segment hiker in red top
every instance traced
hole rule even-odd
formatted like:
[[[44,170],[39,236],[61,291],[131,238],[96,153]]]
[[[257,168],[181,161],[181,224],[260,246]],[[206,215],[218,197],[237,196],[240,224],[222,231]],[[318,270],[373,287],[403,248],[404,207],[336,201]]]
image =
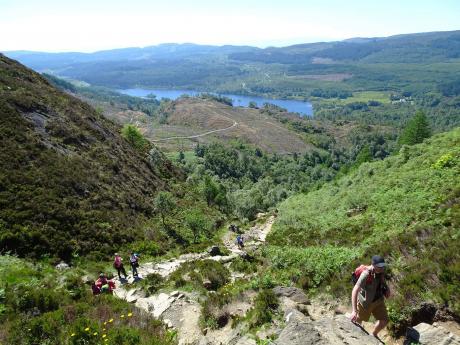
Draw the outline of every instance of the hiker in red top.
[[[115,253],[115,255],[113,265],[114,267],[117,271],[119,279],[121,280],[121,274],[119,273],[123,273],[125,281],[127,278],[127,274],[125,269],[123,265],[121,256],[117,253]]]
[[[368,321],[370,316],[373,315],[377,321],[374,328],[372,335],[376,337],[381,330],[388,324],[388,315],[384,300],[390,296],[390,292],[385,280],[384,273],[386,264],[382,256],[376,255],[372,257],[372,263],[369,267],[363,265],[357,268],[353,276],[357,279],[353,289],[351,297],[353,310],[350,319],[359,324],[363,321]]]
[[[102,293],[107,292],[111,294],[115,288],[115,284],[112,280],[108,280],[103,273],[101,273],[96,281],[94,285],[98,288],[100,293]],[[96,293],[95,293],[95,289],[93,286],[92,291],[93,289],[93,294],[98,294]]]

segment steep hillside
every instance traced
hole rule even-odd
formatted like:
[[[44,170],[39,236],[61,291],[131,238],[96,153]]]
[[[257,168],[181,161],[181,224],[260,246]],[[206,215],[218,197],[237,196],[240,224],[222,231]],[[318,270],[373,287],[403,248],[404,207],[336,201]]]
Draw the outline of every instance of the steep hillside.
[[[157,191],[166,189],[168,181],[180,175],[161,154],[154,165],[148,159],[147,150],[139,152],[120,136],[120,128],[100,115],[88,105],[54,88],[40,75],[5,57],[0,55],[0,139],[1,143],[0,162],[0,251],[12,251],[20,255],[37,257],[45,254],[68,259],[73,254],[84,254],[90,252],[112,252],[112,248],[131,241],[135,236],[135,230],[142,220],[152,212],[152,198]]]
[[[279,207],[279,216],[269,237],[271,257],[275,267],[282,268],[284,276],[306,275],[305,286],[331,285],[333,293],[350,294],[349,273],[360,263],[368,263],[372,254],[379,253],[385,256],[391,265],[391,285],[395,295],[391,303],[390,319],[399,327],[410,324],[413,320],[432,322],[435,316],[436,309],[419,309],[418,305],[423,301],[433,301],[446,310],[445,316],[453,313],[458,318],[460,314],[460,255],[458,250],[460,242],[460,128],[438,135],[416,146],[403,146],[399,154],[377,162],[363,164],[358,170],[316,191],[306,194],[299,194],[288,199]],[[437,313],[436,318],[442,318],[443,313]]]

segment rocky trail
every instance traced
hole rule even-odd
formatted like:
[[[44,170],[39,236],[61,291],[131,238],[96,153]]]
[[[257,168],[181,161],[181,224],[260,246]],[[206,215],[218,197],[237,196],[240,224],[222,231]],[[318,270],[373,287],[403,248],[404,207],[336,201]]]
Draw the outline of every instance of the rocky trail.
[[[381,341],[365,332],[372,330],[372,324],[365,322],[363,330],[350,322],[347,313],[347,308],[330,302],[310,301],[302,290],[294,287],[277,287],[273,289],[280,302],[280,310],[284,316],[282,320],[276,320],[258,332],[257,337],[263,341],[258,343],[253,336],[245,335],[244,323],[239,323],[235,326],[229,322],[222,328],[215,330],[205,330],[204,335],[198,323],[201,315],[200,294],[195,292],[175,291],[169,292],[165,291],[149,296],[139,287],[133,286],[134,280],[130,275],[127,281],[120,281],[115,277],[116,287],[114,295],[136,305],[139,308],[162,320],[168,327],[177,331],[179,345],[204,345],[256,345],[261,344],[284,345],[334,344],[365,345],[380,344],[395,345],[412,344],[407,340],[393,340],[383,331]],[[138,270],[140,279],[155,273],[167,278],[184,263],[207,259],[219,261],[229,267],[231,262],[240,256],[244,256],[247,250],[253,250],[264,244],[267,236],[275,220],[275,216],[268,216],[265,221],[252,227],[242,235],[245,241],[244,250],[240,250],[234,241],[236,234],[230,231],[226,232],[222,240],[229,254],[221,255],[219,248],[214,247],[205,252],[193,254],[185,254],[173,259],[158,263],[142,263]],[[460,345],[460,329],[449,329],[440,324],[429,325],[421,323],[412,330],[413,344],[429,344]],[[246,291],[239,299],[225,306],[227,313],[232,316],[243,317],[253,307],[254,291]],[[230,270],[232,280],[243,278],[244,274]]]

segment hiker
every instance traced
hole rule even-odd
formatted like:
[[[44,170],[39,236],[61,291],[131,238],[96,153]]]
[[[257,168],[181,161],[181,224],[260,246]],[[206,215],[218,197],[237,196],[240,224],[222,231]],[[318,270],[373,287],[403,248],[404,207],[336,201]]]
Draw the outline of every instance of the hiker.
[[[131,252],[130,260],[130,264],[133,272],[133,276],[136,277],[138,277],[138,273],[137,269],[139,266],[139,255],[133,252]]]
[[[95,282],[94,281],[91,283],[91,287],[93,295],[99,295],[101,293],[101,289],[97,286]]]
[[[242,249],[244,246],[243,237],[240,235],[238,235],[236,239],[236,243],[237,243],[239,249]]]
[[[125,281],[127,278],[127,274],[122,262],[123,259],[121,257],[118,253],[114,253],[114,258],[115,256],[113,264],[114,267],[117,271],[119,279],[121,280],[121,274],[119,273],[123,273]]]
[[[371,266],[366,266],[362,265],[356,269],[354,275],[360,275],[353,288],[351,297],[353,310],[351,316],[351,321],[359,324],[363,321],[368,321],[371,314],[377,320],[372,335],[378,338],[378,333],[388,324],[388,315],[384,300],[390,296],[390,291],[386,283],[384,274],[386,265],[383,257],[376,255],[372,257]]]
[[[104,273],[101,273],[95,283],[95,287],[93,286],[92,285],[93,294],[98,294],[96,289],[97,288],[99,289],[99,293],[103,293],[107,292],[108,293],[112,293],[115,288],[115,284],[112,280],[108,280],[105,276]]]

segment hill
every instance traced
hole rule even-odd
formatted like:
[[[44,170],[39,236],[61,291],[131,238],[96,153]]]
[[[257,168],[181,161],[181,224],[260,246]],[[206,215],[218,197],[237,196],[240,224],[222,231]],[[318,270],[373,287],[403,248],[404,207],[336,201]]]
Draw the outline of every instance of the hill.
[[[445,94],[445,90],[458,89],[458,77],[460,53],[460,31],[411,34],[387,37],[354,39],[337,42],[321,42],[277,48],[271,47],[263,49],[243,46],[204,46],[189,44],[171,44],[140,48],[131,48],[103,51],[89,54],[69,53],[6,52],[10,56],[39,71],[45,71],[97,85],[120,88],[140,87],[147,88],[186,88],[204,91],[263,95],[281,98],[308,98],[323,94],[325,89],[334,89],[346,97],[351,92],[370,91],[409,92],[417,94],[435,90]]]
[[[452,316],[457,319],[460,315],[460,273],[458,245],[460,233],[460,128],[435,136],[421,144],[413,146],[403,146],[398,155],[389,157],[382,161],[362,164],[356,171],[313,192],[293,196],[280,205],[278,218],[268,239],[272,247],[270,251],[273,267],[282,268],[285,276],[300,274],[308,277],[303,281],[306,286],[330,285],[333,293],[350,294],[349,273],[360,263],[368,263],[372,254],[379,253],[387,258],[390,264],[391,287],[394,294],[390,309],[390,319],[400,330],[407,326],[421,321],[432,322],[436,314],[438,318]],[[422,301],[435,303],[437,308],[420,307]]]
[[[206,144],[217,140],[226,142],[237,139],[255,145],[268,152],[286,153],[310,151],[314,145],[305,142],[299,134],[287,128],[277,119],[261,112],[261,110],[238,107],[233,107],[216,101],[197,98],[181,98],[173,102],[165,109],[166,115],[165,123],[147,127],[145,133],[146,137],[150,138],[160,147],[169,151],[190,150],[194,148],[197,143]],[[187,140],[164,140],[164,138],[175,137],[183,137],[199,135],[212,131],[216,132]]]
[[[45,78],[0,54],[0,139],[2,148],[0,155],[0,251],[10,251],[22,256],[39,257],[45,254],[66,259],[74,255],[112,252],[113,248],[132,241],[136,235],[136,228],[153,212],[152,199],[157,192],[168,188],[168,181],[180,178],[180,174],[165,157],[158,153],[155,166],[147,157],[148,148],[139,151],[120,135],[120,127],[102,116],[87,104],[52,87]]]

